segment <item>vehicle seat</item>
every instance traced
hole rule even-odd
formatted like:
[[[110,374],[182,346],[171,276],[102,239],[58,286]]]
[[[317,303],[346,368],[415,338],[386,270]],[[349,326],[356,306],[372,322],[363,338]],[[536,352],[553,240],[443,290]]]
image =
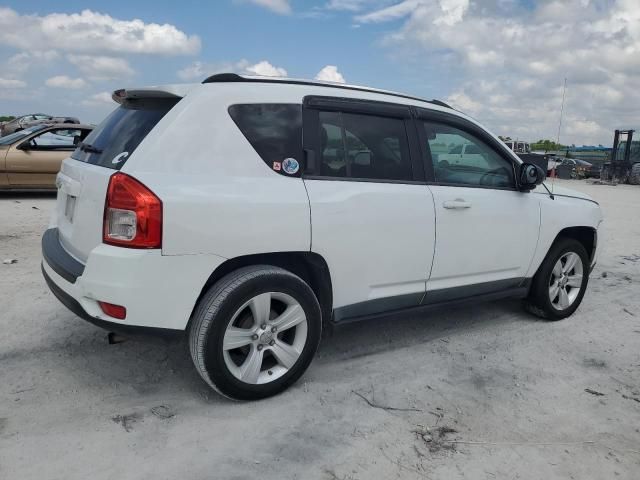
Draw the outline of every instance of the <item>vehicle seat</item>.
[[[334,177],[338,176],[342,177],[346,176],[346,165],[341,167],[337,169],[331,167],[328,162],[328,158],[325,157],[325,153],[328,143],[329,137],[326,128],[322,125],[320,133],[320,156],[321,154],[320,171],[321,175],[331,176]]]

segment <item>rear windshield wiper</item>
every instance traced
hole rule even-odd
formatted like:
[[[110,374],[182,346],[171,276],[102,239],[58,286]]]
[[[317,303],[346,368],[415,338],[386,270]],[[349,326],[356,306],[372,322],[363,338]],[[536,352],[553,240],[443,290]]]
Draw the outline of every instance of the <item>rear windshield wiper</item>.
[[[103,152],[103,150],[86,143],[82,142],[79,144],[79,148],[83,151],[90,153],[92,153],[99,154]]]

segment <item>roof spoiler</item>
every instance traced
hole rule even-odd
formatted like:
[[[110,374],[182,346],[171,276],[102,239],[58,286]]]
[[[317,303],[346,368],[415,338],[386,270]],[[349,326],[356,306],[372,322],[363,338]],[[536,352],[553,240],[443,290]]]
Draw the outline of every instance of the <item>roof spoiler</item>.
[[[124,104],[127,100],[142,99],[175,99],[177,100],[185,96],[193,86],[191,85],[167,85],[164,86],[115,90],[112,94],[112,99],[119,104]]]

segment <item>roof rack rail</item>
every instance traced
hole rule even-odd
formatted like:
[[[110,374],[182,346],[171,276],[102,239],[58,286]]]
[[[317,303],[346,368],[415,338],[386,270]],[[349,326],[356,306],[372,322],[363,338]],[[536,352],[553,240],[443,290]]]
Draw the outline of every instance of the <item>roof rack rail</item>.
[[[441,106],[446,108],[453,109],[455,109],[443,101],[442,101],[435,99],[434,99],[430,101],[430,103]]]
[[[319,86],[323,87],[383,94],[432,104],[448,108],[453,110],[453,107],[439,100],[435,99],[431,100],[390,91],[383,90],[359,86],[336,84],[325,82],[274,77],[272,78],[244,76],[234,73],[218,73],[210,76],[203,80],[202,84],[213,83],[231,83],[235,82],[258,83],[277,83],[297,85]]]

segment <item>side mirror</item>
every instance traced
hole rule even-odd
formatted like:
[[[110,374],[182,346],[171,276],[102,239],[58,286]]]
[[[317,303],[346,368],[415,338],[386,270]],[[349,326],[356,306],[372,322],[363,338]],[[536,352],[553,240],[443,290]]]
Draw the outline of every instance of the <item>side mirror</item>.
[[[523,163],[520,168],[519,177],[519,184],[521,190],[531,190],[544,181],[546,174],[543,169],[533,164],[527,163]]]
[[[30,142],[31,141],[25,141],[16,147],[16,149],[21,150],[25,150],[23,151],[29,150],[32,148]]]

